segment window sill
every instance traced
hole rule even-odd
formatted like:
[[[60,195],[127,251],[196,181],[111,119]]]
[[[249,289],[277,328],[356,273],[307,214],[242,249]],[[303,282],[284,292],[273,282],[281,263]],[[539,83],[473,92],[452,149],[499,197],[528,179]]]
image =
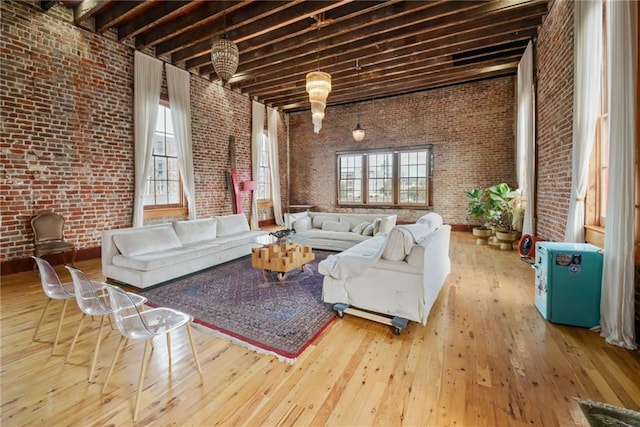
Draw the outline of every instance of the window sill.
[[[601,248],[604,248],[604,237],[605,231],[604,227],[598,226],[589,225],[585,225],[584,230],[585,228],[585,241]]]
[[[175,208],[171,208],[153,209],[145,210],[143,214],[143,219],[155,219],[169,217],[183,217],[188,216],[188,208],[184,207],[179,207]]]

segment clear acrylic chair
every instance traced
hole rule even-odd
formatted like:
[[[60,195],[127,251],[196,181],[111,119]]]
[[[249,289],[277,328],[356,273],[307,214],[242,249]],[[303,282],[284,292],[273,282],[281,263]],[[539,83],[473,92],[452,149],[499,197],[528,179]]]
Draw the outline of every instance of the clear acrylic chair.
[[[82,328],[83,322],[87,315],[92,316],[100,316],[100,324],[96,344],[89,374],[89,382],[92,382],[101,343],[105,319],[109,319],[109,315],[113,312],[109,298],[105,290],[113,287],[105,283],[92,281],[81,271],[72,267],[66,266],[71,275],[75,292],[76,301],[83,314],[70,347],[65,363],[69,361]],[[131,298],[136,306],[141,306],[148,300],[144,297],[136,294],[131,294]]]
[[[56,349],[64,318],[65,313],[69,299],[74,298],[74,290],[72,282],[63,283],[52,266],[45,260],[38,257],[32,256],[38,268],[42,286],[44,292],[48,298],[47,302],[42,312],[32,339],[32,341],[36,341],[37,336],[50,303],[54,300],[64,300],[53,344],[52,354],[55,354]]]
[[[120,353],[128,339],[145,340],[145,345],[135,400],[133,417],[134,423],[137,419],[137,415],[140,404],[140,396],[143,386],[143,382],[147,365],[151,340],[156,336],[165,334],[167,345],[169,365],[171,369],[171,349],[170,332],[184,325],[186,328],[197,370],[200,375],[202,374],[198,356],[189,325],[193,320],[192,315],[168,308],[153,308],[143,312],[139,311],[131,295],[117,288],[111,287],[106,289],[111,301],[116,327],[122,335],[120,342],[105,381],[102,391],[104,393]]]

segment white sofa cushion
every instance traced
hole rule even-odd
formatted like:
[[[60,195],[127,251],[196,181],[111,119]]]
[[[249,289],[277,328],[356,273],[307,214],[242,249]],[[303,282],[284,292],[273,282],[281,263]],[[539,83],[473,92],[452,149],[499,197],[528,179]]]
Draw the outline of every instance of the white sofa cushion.
[[[358,234],[363,234],[365,228],[372,223],[364,221],[366,222],[362,222],[352,227],[351,231]]]
[[[374,224],[372,223],[370,223],[363,229],[362,234],[364,236],[373,236],[374,234]]]
[[[317,215],[313,215],[312,220],[312,224],[313,228],[322,229],[322,224],[326,221],[334,221],[338,222],[339,220],[339,216],[337,215],[323,214],[319,214]]]
[[[322,223],[322,230],[327,231],[345,232],[349,232],[350,228],[350,223],[346,222],[342,222],[334,221],[327,220]]]
[[[172,249],[181,247],[182,245],[176,233],[171,225],[167,225],[162,227],[157,227],[115,235],[113,236],[113,240],[120,253],[126,256],[134,256],[154,252]]]
[[[304,233],[304,236],[310,239],[337,240],[349,241],[354,242],[360,242],[368,239],[368,237],[351,232],[326,231],[322,230],[315,229],[311,229]],[[305,244],[305,240],[300,243]]]
[[[382,254],[382,258],[391,261],[403,261],[407,254],[405,248],[407,241],[411,242],[413,240],[411,236],[400,228],[394,227],[388,235],[387,242]]]
[[[206,240],[210,240],[216,238],[217,228],[217,218],[208,218],[206,219],[201,219],[186,221],[177,221],[173,222],[173,226],[176,233],[182,244],[186,244]]]
[[[293,229],[298,233],[304,232],[311,229],[312,227],[311,218],[307,216],[305,216],[298,219],[293,222]]]
[[[224,236],[250,230],[245,214],[233,214],[229,215],[216,217],[217,223],[217,236]]]
[[[374,232],[374,235],[380,233],[390,233],[391,229],[396,225],[397,217],[397,215],[390,215],[380,219],[380,222],[377,228]]]

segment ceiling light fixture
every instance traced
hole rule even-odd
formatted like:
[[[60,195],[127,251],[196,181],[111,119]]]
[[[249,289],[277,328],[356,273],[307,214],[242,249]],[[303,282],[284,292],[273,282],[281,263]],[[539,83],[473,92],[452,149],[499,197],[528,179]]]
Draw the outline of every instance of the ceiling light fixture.
[[[356,127],[352,132],[353,139],[357,142],[363,141],[365,134],[365,130],[361,126],[359,122],[360,120],[360,102],[357,105],[357,123]],[[359,64],[357,58],[356,61],[355,68],[357,72],[357,78],[359,81],[359,72],[361,68]]]
[[[315,133],[319,133],[322,126],[322,121],[325,115],[324,112],[328,95],[331,90],[331,77],[328,73],[319,71],[319,34],[321,21],[320,17],[316,17],[318,32],[317,41],[317,71],[312,71],[306,75],[306,90],[309,95],[309,99],[311,104],[312,120]]]
[[[216,73],[222,81],[224,86],[235,73],[237,69],[239,61],[239,51],[237,46],[233,41],[229,39],[226,33],[226,12],[224,18],[224,31],[221,37],[213,42],[211,52],[211,60]]]

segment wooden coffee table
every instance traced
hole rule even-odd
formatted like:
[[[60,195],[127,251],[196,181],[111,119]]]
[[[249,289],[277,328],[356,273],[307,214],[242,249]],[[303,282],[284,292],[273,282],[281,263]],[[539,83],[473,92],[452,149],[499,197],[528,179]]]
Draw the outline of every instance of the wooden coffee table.
[[[289,272],[299,267],[305,272],[306,264],[315,259],[311,246],[305,246],[295,243],[276,243],[265,245],[262,247],[252,249],[252,267],[262,269],[263,275],[266,279],[269,272],[277,272],[276,279],[280,282],[285,280]]]

